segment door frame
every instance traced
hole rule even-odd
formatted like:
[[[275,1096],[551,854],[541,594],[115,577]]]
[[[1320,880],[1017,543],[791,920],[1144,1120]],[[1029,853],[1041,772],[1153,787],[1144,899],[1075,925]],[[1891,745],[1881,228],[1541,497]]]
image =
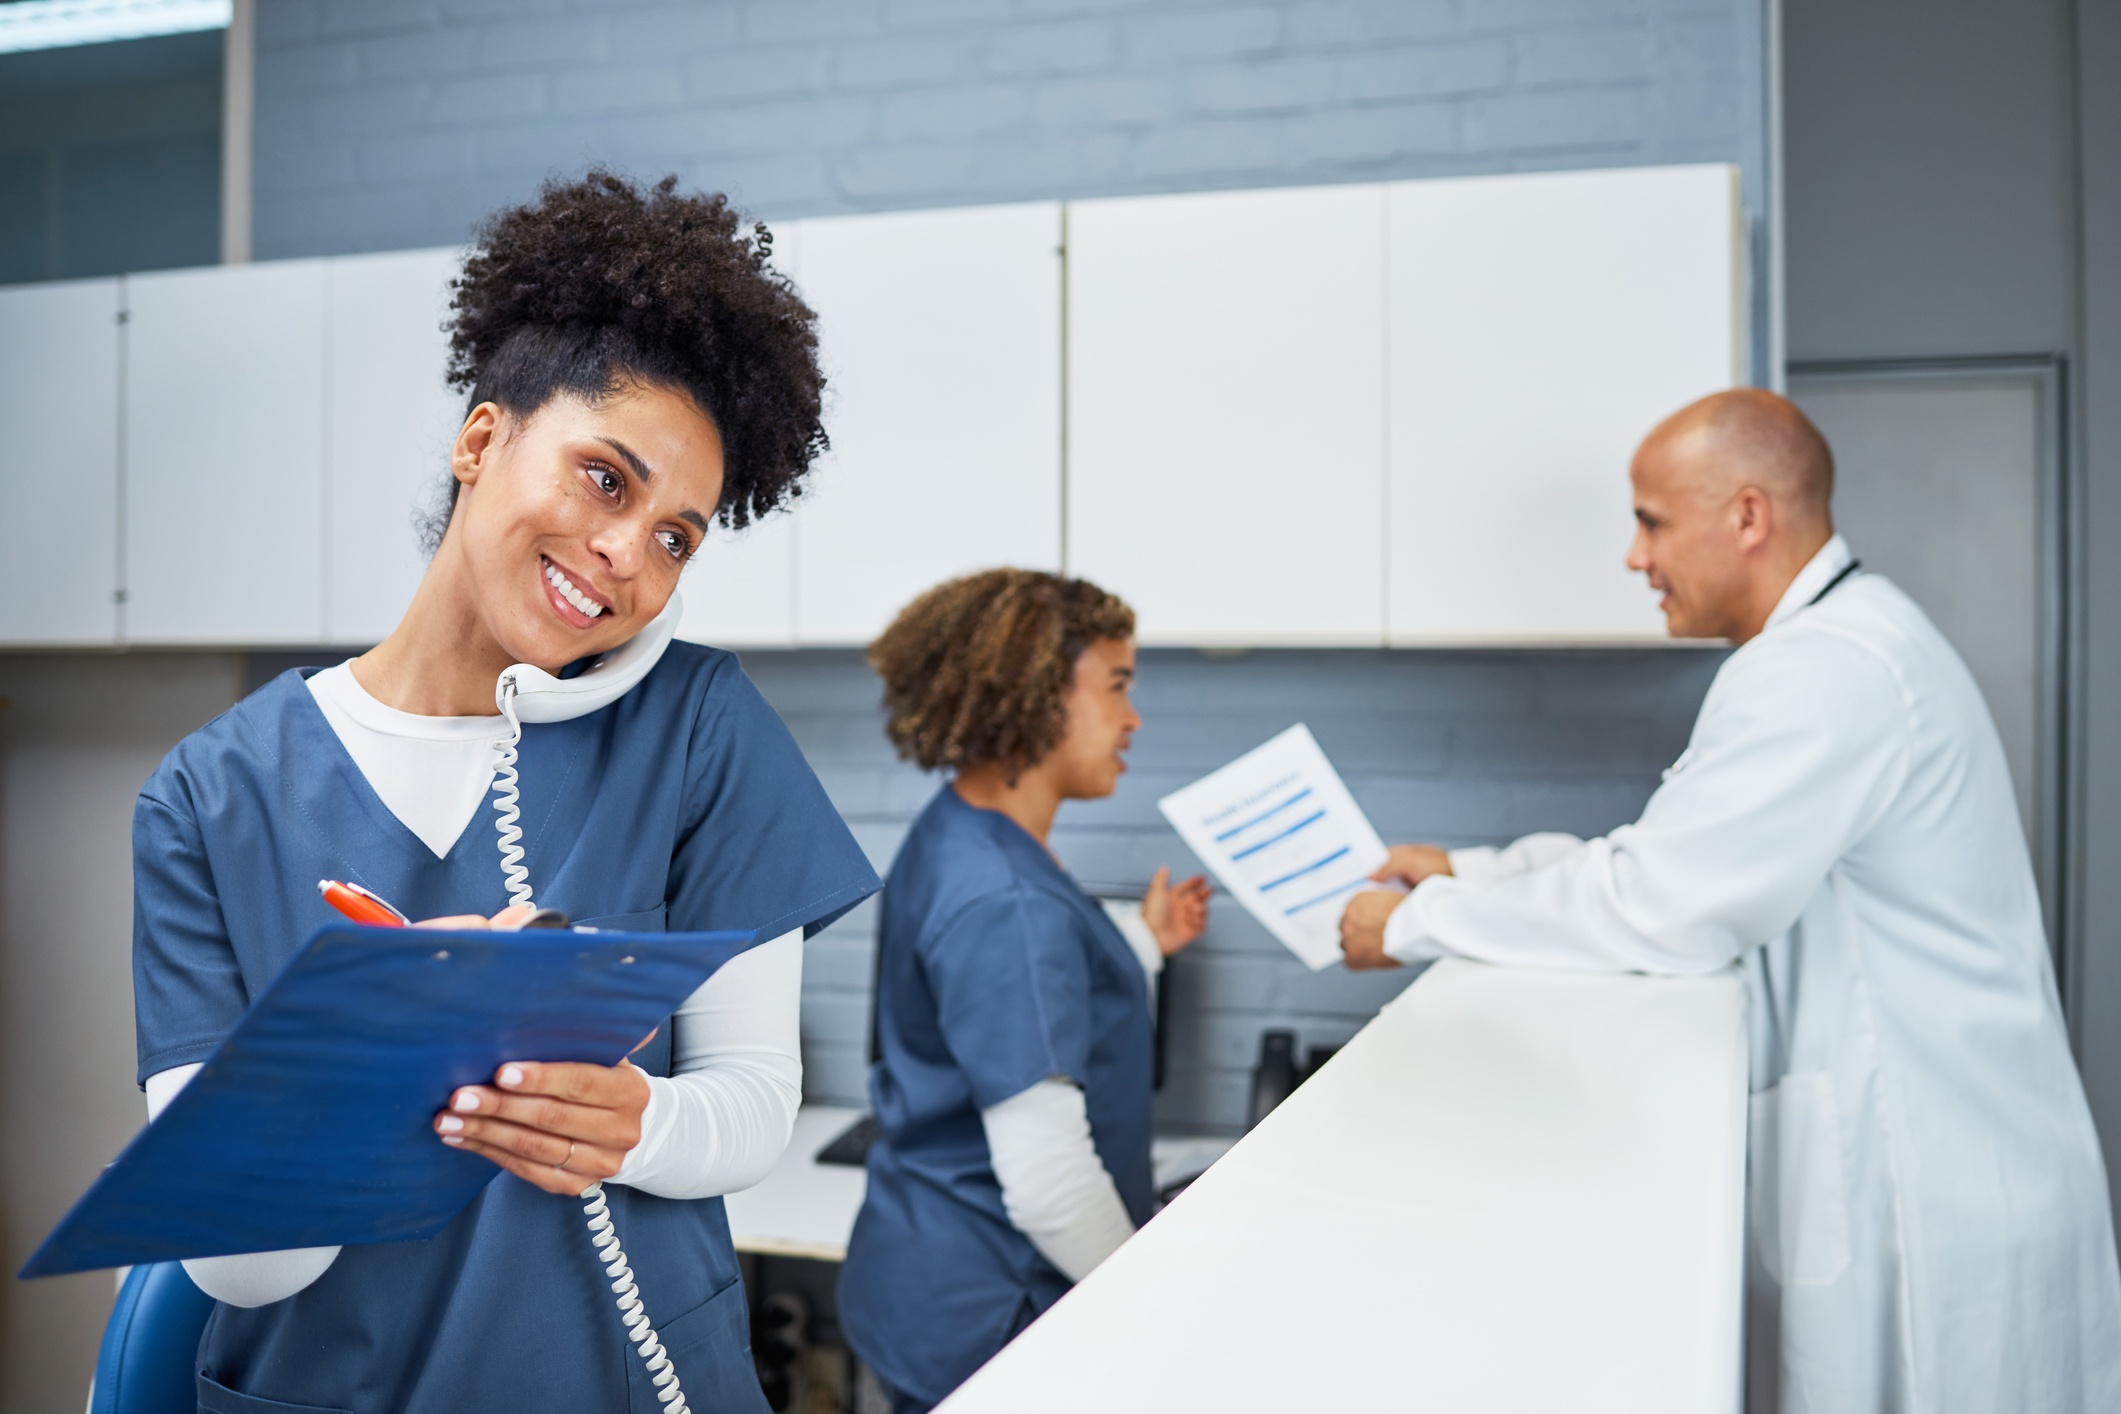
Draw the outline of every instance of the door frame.
[[[2079,1026],[2075,1000],[2082,961],[2082,802],[2084,641],[2081,479],[2076,473],[2070,435],[2068,362],[2062,354],[1957,357],[1802,360],[1787,364],[1788,386],[1891,382],[1933,383],[1990,378],[2022,378],[2033,383],[2039,405],[2037,540],[2037,645],[2034,867],[2043,902],[2043,916],[2074,1041]]]

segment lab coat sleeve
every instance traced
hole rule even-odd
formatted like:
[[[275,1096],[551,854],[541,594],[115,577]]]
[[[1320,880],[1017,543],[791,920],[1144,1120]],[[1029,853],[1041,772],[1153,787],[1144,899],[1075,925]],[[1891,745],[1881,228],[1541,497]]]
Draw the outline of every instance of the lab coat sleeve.
[[[1714,971],[1788,930],[1837,859],[1879,819],[1907,772],[1912,708],[1891,665],[1867,647],[1831,629],[1793,626],[1747,645],[1727,663],[1706,700],[1691,744],[1636,822],[1539,867],[1486,883],[1441,875],[1424,881],[1389,918],[1385,950],[1401,962],[1453,954],[1494,963],[1687,975]]]
[[[1473,886],[1482,886],[1572,857],[1583,850],[1585,842],[1575,836],[1559,833],[1539,833],[1519,839],[1502,850],[1481,845],[1447,851],[1453,876]]]

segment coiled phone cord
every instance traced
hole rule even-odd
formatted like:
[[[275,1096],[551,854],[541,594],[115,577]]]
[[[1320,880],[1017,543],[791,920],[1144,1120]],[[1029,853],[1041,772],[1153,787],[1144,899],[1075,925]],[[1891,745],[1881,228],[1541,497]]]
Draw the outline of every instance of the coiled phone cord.
[[[644,1309],[632,1272],[617,1235],[601,1180],[579,1193],[598,1261],[604,1265],[627,1336],[646,1365],[664,1414],[691,1414],[675,1370]],[[521,840],[519,775],[515,765],[523,728],[516,709],[517,686],[511,674],[501,679],[500,703],[510,733],[495,742],[495,803],[503,879],[512,904],[535,907]]]
[[[584,1208],[599,1260],[604,1263],[627,1332],[652,1377],[658,1399],[664,1403],[664,1414],[689,1414],[689,1408],[678,1381],[678,1377],[643,1308],[633,1276],[614,1229],[601,1181],[584,1191],[583,1197],[590,1200]]]
[[[502,677],[500,704],[510,729],[509,734],[495,742],[494,790],[502,873],[511,904],[533,907],[533,892],[524,860],[525,852],[521,843],[519,774],[516,768],[518,746],[523,730],[516,708],[517,688],[513,674]]]

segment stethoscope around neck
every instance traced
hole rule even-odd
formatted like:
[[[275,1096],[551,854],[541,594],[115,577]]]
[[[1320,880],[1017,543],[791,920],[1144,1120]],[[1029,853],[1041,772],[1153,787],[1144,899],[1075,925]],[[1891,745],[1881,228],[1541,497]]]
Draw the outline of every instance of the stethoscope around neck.
[[[1809,608],[1817,605],[1833,591],[1859,571],[1861,564],[1860,560],[1852,560],[1838,572],[1815,594],[1808,600],[1805,607]]]

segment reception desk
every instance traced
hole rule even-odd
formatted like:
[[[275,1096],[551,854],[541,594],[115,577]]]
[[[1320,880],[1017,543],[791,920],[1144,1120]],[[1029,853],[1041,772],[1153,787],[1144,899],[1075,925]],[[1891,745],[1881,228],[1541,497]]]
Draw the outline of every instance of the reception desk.
[[[1734,972],[1696,980],[1544,972],[1453,961],[1437,964],[1171,1206],[947,1401],[946,1414],[1101,1411],[1360,1409],[1728,1414],[1739,1406],[1747,1070],[1742,983]]]

